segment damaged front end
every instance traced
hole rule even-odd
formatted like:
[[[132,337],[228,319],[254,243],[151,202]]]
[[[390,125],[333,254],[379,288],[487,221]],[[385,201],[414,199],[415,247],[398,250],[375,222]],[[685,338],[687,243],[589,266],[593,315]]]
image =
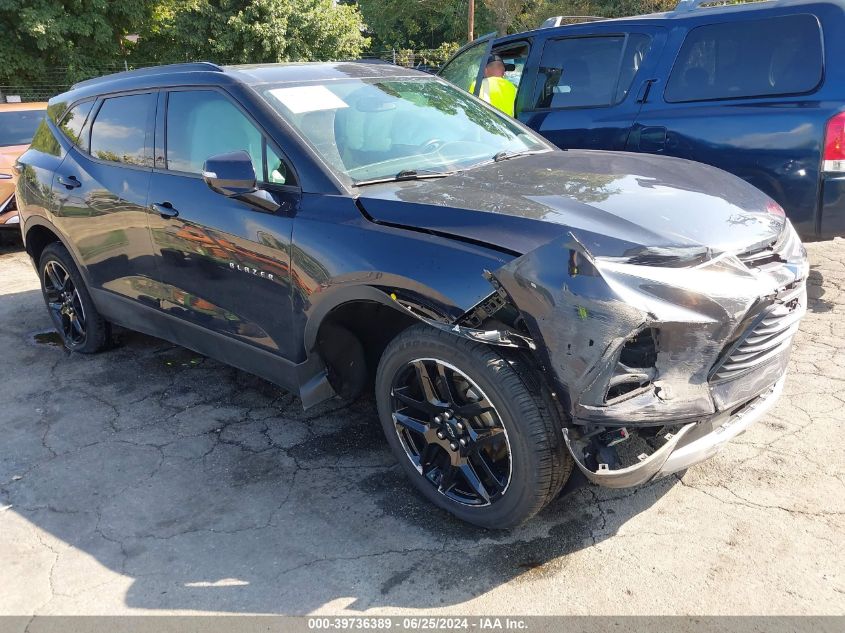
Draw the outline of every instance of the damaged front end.
[[[745,430],[774,404],[782,388],[792,340],[806,308],[807,258],[803,246],[788,221],[778,237],[742,252],[713,253],[700,249],[650,249],[620,257],[594,254],[589,237],[570,233],[518,258],[493,274],[491,280],[517,306],[525,329],[569,417],[563,436],[580,469],[591,481],[609,487],[628,487],[676,472],[711,456],[727,441]]]

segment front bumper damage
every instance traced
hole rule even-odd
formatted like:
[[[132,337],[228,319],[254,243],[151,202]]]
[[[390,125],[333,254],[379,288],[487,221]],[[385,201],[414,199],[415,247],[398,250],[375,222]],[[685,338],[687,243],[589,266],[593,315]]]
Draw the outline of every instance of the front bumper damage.
[[[806,279],[809,267],[803,246],[788,221],[778,239],[734,253],[684,255],[661,253],[623,257],[593,256],[590,239],[571,234],[526,254],[494,273],[493,278],[518,308],[561,403],[569,418],[564,432],[566,443],[580,469],[592,482],[609,487],[631,487],[679,471],[713,455],[726,442],[748,428],[771,408],[782,390],[792,339],[806,310]]]

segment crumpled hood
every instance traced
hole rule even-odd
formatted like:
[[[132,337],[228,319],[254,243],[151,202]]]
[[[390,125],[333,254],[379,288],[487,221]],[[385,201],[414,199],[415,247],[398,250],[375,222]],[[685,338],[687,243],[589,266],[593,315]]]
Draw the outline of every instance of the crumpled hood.
[[[773,241],[785,227],[785,218],[767,211],[767,205],[774,204],[767,196],[739,178],[713,167],[680,159],[620,152],[569,150],[520,157],[491,164],[443,178],[373,185],[361,188],[360,201],[366,212],[377,221],[441,232],[483,242],[523,254],[571,231],[593,255],[615,257],[666,253],[675,250],[710,250],[713,254],[742,251]],[[490,213],[500,216],[491,222]]]

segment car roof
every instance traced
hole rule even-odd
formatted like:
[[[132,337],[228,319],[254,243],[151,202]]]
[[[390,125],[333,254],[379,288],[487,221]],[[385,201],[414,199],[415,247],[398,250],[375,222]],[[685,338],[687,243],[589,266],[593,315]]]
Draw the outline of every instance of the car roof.
[[[353,78],[358,79],[402,78],[411,77],[431,77],[431,75],[423,72],[383,62],[363,60],[359,61],[333,62],[301,62],[270,64],[259,64],[224,66],[224,71],[232,74],[246,84],[287,83],[309,81],[321,81]]]
[[[211,62],[192,62],[140,68],[94,78],[74,84],[68,92],[50,100],[65,100],[68,95],[76,97],[104,94],[117,91],[171,86],[188,82],[215,85],[237,83],[252,85],[272,83],[289,83],[307,81],[330,81],[340,79],[370,79],[412,77],[432,77],[426,73],[382,62],[364,60],[337,62],[295,62],[275,64],[248,64],[233,66],[220,66]]]
[[[816,6],[833,5],[845,9],[845,0],[753,0],[731,4],[720,4],[718,0],[681,0],[674,10],[663,12],[623,17],[592,20],[552,27],[541,27],[496,40],[501,42],[529,35],[546,34],[589,24],[599,24],[614,23],[629,24],[639,22],[649,22],[661,20],[674,20],[705,19],[714,16],[729,14],[737,14],[781,8],[805,6]]]
[[[199,85],[223,85],[242,84],[251,86],[271,83],[275,84],[312,81],[317,82],[352,78],[357,79],[408,78],[433,77],[429,74],[375,60],[355,60],[338,62],[301,62],[223,66],[205,61],[154,66],[110,74],[76,83],[66,92],[51,98],[50,104],[74,101],[115,92],[161,88],[188,84]]]
[[[23,111],[46,110],[48,104],[45,102],[25,102],[21,103],[0,103],[0,112],[13,111]]]

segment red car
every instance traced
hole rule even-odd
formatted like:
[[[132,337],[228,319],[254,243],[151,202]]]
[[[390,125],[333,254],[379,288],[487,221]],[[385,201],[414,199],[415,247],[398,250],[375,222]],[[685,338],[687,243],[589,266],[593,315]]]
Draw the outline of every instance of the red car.
[[[43,119],[48,104],[41,102],[35,103],[10,103],[0,104],[0,230],[19,230],[19,219],[14,195],[17,175],[14,169],[15,160],[28,148],[38,126]]]

